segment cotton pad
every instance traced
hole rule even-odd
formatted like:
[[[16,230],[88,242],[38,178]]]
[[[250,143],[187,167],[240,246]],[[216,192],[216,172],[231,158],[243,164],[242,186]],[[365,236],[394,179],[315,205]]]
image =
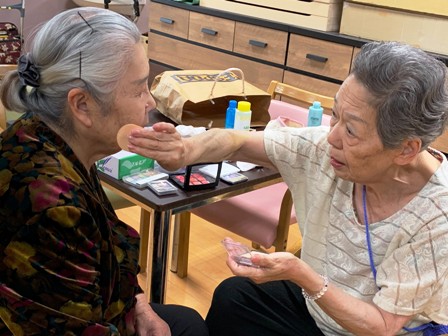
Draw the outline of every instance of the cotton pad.
[[[133,124],[127,124],[123,126],[122,126],[118,132],[117,135],[117,142],[120,148],[124,150],[128,150],[128,144],[129,146],[128,138],[132,130],[137,129],[142,129],[143,127]]]

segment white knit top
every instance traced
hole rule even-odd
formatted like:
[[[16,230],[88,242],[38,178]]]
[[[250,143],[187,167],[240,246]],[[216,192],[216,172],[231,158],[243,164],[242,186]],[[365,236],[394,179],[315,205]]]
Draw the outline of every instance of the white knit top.
[[[265,149],[271,161],[276,165],[293,195],[297,218],[303,237],[301,258],[317,272],[327,274],[333,284],[361,300],[371,302],[391,313],[418,316],[408,326],[416,326],[431,320],[443,324],[448,324],[448,280],[448,248],[448,162],[444,157],[440,167],[416,197],[402,209],[385,220],[370,224],[369,228],[374,260],[377,270],[377,281],[376,285],[370,267],[364,226],[358,222],[353,209],[353,183],[337,178],[330,163],[329,151],[330,147],[326,139],[330,128],[322,126],[306,128],[268,128],[265,132]],[[308,309],[325,335],[350,335],[320,309],[316,303],[308,302]]]

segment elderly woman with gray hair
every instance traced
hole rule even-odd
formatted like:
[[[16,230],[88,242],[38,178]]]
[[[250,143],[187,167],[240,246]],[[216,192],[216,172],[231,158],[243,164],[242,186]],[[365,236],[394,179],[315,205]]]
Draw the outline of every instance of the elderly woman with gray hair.
[[[353,69],[336,94],[330,127],[291,128],[287,127],[269,127],[263,132],[248,132],[214,129],[192,138],[181,138],[169,124],[153,124],[153,130],[136,130],[129,136],[130,150],[156,159],[162,166],[171,169],[198,162],[214,162],[225,159],[248,161],[278,169],[293,195],[298,221],[303,237],[301,258],[285,252],[267,254],[253,253],[250,261],[257,267],[241,265],[229,256],[226,262],[236,277],[225,280],[216,290],[206,321],[211,335],[348,335],[443,334],[447,332],[448,316],[448,163],[445,155],[429,146],[445,129],[448,118],[447,68],[444,64],[419,49],[393,42],[372,42],[363,46],[353,65]]]
[[[138,282],[139,237],[137,232],[118,219],[101,186],[95,166],[97,160],[120,150],[115,136],[122,125],[131,123],[143,126],[148,123],[148,112],[156,106],[148,88],[149,65],[144,46],[140,41],[140,34],[135,24],[118,14],[104,9],[84,8],[66,11],[54,17],[41,28],[35,37],[29,53],[20,58],[17,71],[10,72],[3,81],[1,89],[1,100],[7,108],[25,114],[0,135],[0,335],[149,335],[158,336],[179,335],[206,336],[208,332],[204,321],[196,311],[182,306],[149,304]]]

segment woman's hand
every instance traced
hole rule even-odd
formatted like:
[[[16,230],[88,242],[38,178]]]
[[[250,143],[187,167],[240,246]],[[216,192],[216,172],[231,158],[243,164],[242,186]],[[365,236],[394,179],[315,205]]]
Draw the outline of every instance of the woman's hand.
[[[175,126],[169,123],[162,122],[153,125],[152,128],[134,129],[129,136],[129,142],[128,149],[133,152],[140,155],[154,159],[164,168],[171,171],[176,170],[184,166],[185,160],[185,150],[184,143],[180,135],[175,128]]]
[[[233,274],[240,276],[248,277],[256,283],[261,283],[279,280],[290,280],[293,278],[293,274],[296,273],[300,270],[303,263],[299,258],[288,252],[277,252],[269,254],[256,252],[252,252],[251,260],[253,264],[259,266],[259,268],[241,265],[236,262],[230,257],[227,258],[227,263]]]
[[[153,311],[151,307],[148,303],[145,294],[140,294],[136,296],[137,302],[135,306],[134,314],[134,322],[133,326],[128,326],[127,331],[131,334],[135,334],[139,336],[171,336],[171,332],[169,327],[167,323],[163,320]]]

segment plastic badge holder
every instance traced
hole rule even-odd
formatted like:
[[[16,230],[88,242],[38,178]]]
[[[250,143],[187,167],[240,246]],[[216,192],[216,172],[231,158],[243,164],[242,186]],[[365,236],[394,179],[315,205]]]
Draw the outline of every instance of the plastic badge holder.
[[[217,186],[219,182],[222,164],[222,162],[217,163],[206,163],[198,164],[187,166],[184,174],[171,174],[169,178],[181,188],[187,191],[197,190],[201,190],[213,188]],[[216,176],[210,176],[203,173],[199,170],[204,167],[210,165],[217,165]]]
[[[259,268],[259,266],[254,265],[251,260],[252,253],[248,246],[238,242],[231,241],[224,239],[222,243],[230,257],[236,262],[241,265]]]

